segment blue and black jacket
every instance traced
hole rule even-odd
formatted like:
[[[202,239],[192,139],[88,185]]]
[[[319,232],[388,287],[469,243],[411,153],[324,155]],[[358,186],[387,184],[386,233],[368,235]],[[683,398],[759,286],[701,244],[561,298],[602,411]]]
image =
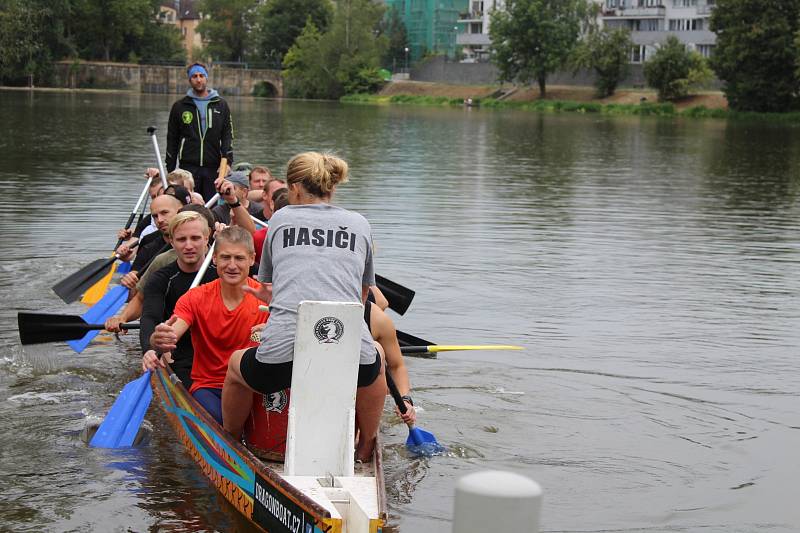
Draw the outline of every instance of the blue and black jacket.
[[[219,166],[222,157],[226,157],[229,165],[233,163],[232,143],[233,139],[233,128],[230,110],[225,100],[218,96],[209,101],[206,113],[206,133],[202,133],[199,111],[192,98],[187,95],[174,103],[170,112],[167,136],[166,161],[166,171],[171,173],[178,165],[210,168],[216,170]]]

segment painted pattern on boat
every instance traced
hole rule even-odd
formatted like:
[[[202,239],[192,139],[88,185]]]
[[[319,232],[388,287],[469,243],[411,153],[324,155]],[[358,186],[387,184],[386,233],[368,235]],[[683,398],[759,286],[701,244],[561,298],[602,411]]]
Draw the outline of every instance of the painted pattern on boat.
[[[295,495],[288,493],[292,488],[275,473],[264,467],[254,467],[259,461],[244,448],[222,434],[223,430],[209,417],[189,395],[181,384],[173,383],[168,370],[160,368],[152,376],[151,381],[170,422],[188,451],[217,489],[240,513],[258,527],[271,533],[287,532],[292,533],[340,533],[342,529],[342,520],[331,518],[327,511],[300,493]],[[378,525],[373,531],[382,531]]]

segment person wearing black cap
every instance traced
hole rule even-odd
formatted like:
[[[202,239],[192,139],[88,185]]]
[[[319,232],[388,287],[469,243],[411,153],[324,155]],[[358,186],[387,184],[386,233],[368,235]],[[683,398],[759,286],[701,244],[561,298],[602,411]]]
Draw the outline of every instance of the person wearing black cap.
[[[226,179],[234,186],[234,192],[237,202],[233,204],[227,202],[212,209],[216,221],[228,225],[231,223],[231,209],[241,205],[250,215],[254,216],[260,220],[264,220],[263,215],[263,209],[261,205],[248,200],[249,182],[247,175],[244,171],[233,171]]]
[[[208,88],[208,72],[204,64],[194,63],[188,67],[187,72],[191,86],[184,97],[174,103],[170,112],[167,134],[166,163],[167,172],[173,171],[178,165],[192,174],[197,192],[207,201],[216,193],[214,182],[217,177],[222,158],[226,158],[229,165],[233,163],[233,128],[230,110],[225,100],[221,98],[216,90]]]

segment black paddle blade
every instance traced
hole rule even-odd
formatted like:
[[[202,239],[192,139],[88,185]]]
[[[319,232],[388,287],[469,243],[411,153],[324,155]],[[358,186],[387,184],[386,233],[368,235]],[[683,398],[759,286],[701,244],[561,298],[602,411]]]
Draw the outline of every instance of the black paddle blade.
[[[407,346],[428,346],[435,345],[436,343],[419,338],[399,330],[396,331],[396,332],[399,345],[402,347]]]
[[[401,315],[405,313],[409,307],[415,295],[415,291],[409,289],[399,284],[376,274],[376,284],[387,299],[389,303],[389,307]]]
[[[66,303],[71,303],[77,300],[84,292],[107,274],[107,270],[117,258],[111,258],[109,259],[99,259],[92,262],[56,284],[52,288],[55,293]]]
[[[75,315],[64,315],[18,312],[18,322],[20,338],[23,345],[36,344],[71,340],[83,337],[92,328],[82,317]]]

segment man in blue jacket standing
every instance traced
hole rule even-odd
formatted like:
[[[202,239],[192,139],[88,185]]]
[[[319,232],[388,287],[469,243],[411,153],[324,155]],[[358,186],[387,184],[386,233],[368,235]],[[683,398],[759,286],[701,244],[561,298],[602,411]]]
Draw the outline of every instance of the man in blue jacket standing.
[[[232,120],[229,108],[225,100],[221,98],[216,90],[208,88],[208,72],[204,64],[194,63],[188,67],[187,71],[191,87],[185,96],[174,103],[170,112],[167,135],[166,170],[171,173],[177,166],[192,173],[195,183],[195,188],[207,202],[215,193],[214,181],[218,176],[219,167],[223,158],[227,159],[228,166],[233,162],[232,142],[233,138]]]

